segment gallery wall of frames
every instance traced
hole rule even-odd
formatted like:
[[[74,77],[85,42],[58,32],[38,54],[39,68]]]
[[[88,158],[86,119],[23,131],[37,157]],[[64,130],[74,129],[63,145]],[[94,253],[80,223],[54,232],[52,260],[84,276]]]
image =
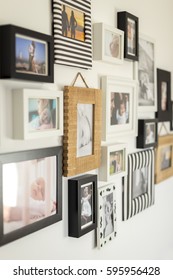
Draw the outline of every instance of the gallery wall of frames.
[[[149,258],[157,258],[150,246],[154,242],[156,232],[159,227],[159,218],[163,205],[171,204],[169,192],[173,195],[173,191],[170,187],[173,181],[173,104],[171,92],[172,68],[170,61],[172,53],[161,59],[166,51],[159,44],[158,34],[154,28],[150,30],[145,18],[146,14],[141,14],[139,4],[135,6],[124,1],[110,1],[110,9],[104,1],[78,0],[46,0],[42,8],[32,0],[34,26],[22,21],[19,15],[0,19],[0,106],[1,110],[0,135],[0,258],[12,258],[59,259],[63,258],[120,259],[147,257],[147,251]],[[159,257],[169,256],[166,249],[173,232],[173,224],[166,222],[157,237],[163,248],[165,243],[165,252],[161,251]],[[38,25],[37,13],[42,13],[41,22],[46,18],[47,25]],[[33,250],[33,257],[29,248],[31,243],[35,246],[38,241],[40,252]],[[169,38],[165,37],[165,45],[173,46],[173,40],[168,44]],[[138,244],[142,243],[143,253],[138,250],[135,240]],[[21,249],[20,253],[11,253],[15,247]],[[122,252],[130,249],[135,246],[134,253]],[[141,240],[139,234],[149,240],[148,248],[146,240]],[[151,217],[155,224],[155,229],[151,228]],[[168,241],[164,240],[168,234]],[[170,255],[173,256],[173,247]],[[157,242],[152,246],[157,247]],[[156,22],[160,19],[156,16]],[[162,221],[166,218],[160,217]]]

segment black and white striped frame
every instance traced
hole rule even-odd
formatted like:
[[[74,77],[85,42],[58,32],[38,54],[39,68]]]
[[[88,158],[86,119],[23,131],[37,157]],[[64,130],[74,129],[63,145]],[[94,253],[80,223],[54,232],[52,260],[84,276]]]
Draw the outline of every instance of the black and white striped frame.
[[[123,191],[123,221],[127,220],[142,211],[154,204],[155,193],[154,190],[154,149],[147,149],[147,150],[136,152],[128,155],[128,175],[124,178]],[[146,192],[145,193],[140,195],[135,198],[133,198],[133,180],[134,172],[135,170],[144,168],[144,167],[148,168],[148,187]]]
[[[92,38],[91,15],[91,0],[52,0],[52,18],[54,42],[54,63],[57,64],[65,65],[87,69],[92,69]],[[62,5],[65,5],[77,10],[81,11],[84,15],[84,24],[85,40],[81,41],[69,38],[62,35]]]

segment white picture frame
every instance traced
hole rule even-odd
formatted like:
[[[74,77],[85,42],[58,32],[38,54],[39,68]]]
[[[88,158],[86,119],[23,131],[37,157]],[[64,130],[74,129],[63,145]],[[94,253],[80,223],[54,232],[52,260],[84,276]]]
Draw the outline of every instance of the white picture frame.
[[[24,89],[14,89],[13,92],[13,135],[14,139],[32,139],[48,137],[55,136],[63,136],[63,92],[61,91],[23,88]]]
[[[103,93],[102,96],[102,125],[103,123],[102,132],[102,141],[106,141],[110,140],[111,141],[116,138],[120,136],[137,136],[137,102],[136,85],[136,81],[129,79],[125,79],[113,76],[103,76],[101,80]],[[120,116],[120,111],[122,111],[122,107],[126,108]],[[115,104],[112,106],[112,102]],[[120,99],[121,96],[121,101]]]
[[[99,179],[100,181],[113,182],[118,178],[119,178],[123,177],[127,175],[127,145],[124,143],[118,143],[111,145],[111,144],[104,146],[101,147],[101,159],[102,157],[101,165],[99,169]]]
[[[93,31],[94,35],[93,40],[93,59],[105,62],[117,64],[122,64],[124,61],[124,31],[121,30],[110,26],[103,23],[97,23],[93,24]]]
[[[116,188],[115,184],[111,183],[112,184],[102,184],[98,189],[98,218],[97,239],[97,247],[100,249],[104,247],[107,243],[113,240],[117,233],[117,228],[116,207]]]
[[[157,94],[156,85],[157,81],[156,77],[156,73],[155,44],[155,40],[143,34],[139,34],[139,57],[138,62],[134,62],[134,79],[137,81],[138,85],[137,93],[138,95],[138,111],[141,112],[156,112],[157,110]]]

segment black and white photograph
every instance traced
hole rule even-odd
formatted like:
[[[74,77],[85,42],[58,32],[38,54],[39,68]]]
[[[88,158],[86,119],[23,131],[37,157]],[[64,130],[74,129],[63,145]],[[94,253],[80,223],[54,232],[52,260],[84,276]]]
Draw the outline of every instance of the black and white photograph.
[[[77,157],[81,157],[85,156],[92,155],[93,151],[93,106],[92,104],[77,104]]]
[[[160,161],[161,166],[161,170],[163,170],[171,167],[172,161],[171,163],[172,159],[171,161],[172,157],[172,147],[170,146],[165,146],[167,147],[163,147],[161,150],[161,163]]]
[[[88,183],[90,184],[81,185],[81,229],[82,229],[92,224],[92,220],[93,214],[92,215],[93,209],[93,200],[92,193],[93,185],[92,183]]]
[[[145,126],[145,143],[146,145],[149,144],[155,143],[155,134],[156,124],[154,123],[146,123]]]
[[[121,54],[121,48],[120,48],[121,43],[120,39],[121,41],[120,35],[112,32],[108,30],[105,30],[105,55],[110,57],[119,58],[120,58]]]
[[[104,238],[111,234],[114,230],[113,223],[113,193],[111,193],[103,197],[103,236]]]
[[[147,167],[145,167],[141,169],[136,169],[133,174],[133,198],[135,198],[141,195],[146,193],[147,192],[148,182],[148,171]]]
[[[121,151],[110,152],[110,175],[113,175],[120,172],[124,171],[123,164],[124,164],[123,162],[124,154],[124,150],[119,150]]]
[[[139,106],[154,106],[155,104],[155,97],[154,86],[155,82],[154,69],[154,45],[153,43],[142,38],[140,38],[139,41],[139,55],[138,70],[139,90],[139,99],[138,97],[139,102]]]
[[[111,92],[110,99],[110,125],[120,125],[129,123],[129,93],[115,92]]]
[[[127,50],[128,54],[135,56],[136,54],[136,33],[135,20],[134,20],[130,18],[128,18],[127,21]]]

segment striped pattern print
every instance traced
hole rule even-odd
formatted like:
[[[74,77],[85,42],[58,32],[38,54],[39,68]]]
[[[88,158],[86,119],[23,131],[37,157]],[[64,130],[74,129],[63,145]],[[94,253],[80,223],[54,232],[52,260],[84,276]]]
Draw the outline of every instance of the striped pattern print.
[[[54,63],[87,69],[92,69],[92,43],[91,10],[91,0],[52,0],[53,25],[54,47]],[[62,35],[62,8],[64,4],[67,9],[68,8],[72,10],[77,11],[84,16],[84,28],[83,32],[84,36],[84,40],[83,41],[79,39],[75,39]]]
[[[126,220],[130,218],[154,204],[154,196],[155,198],[154,191],[154,151],[153,149],[150,149],[146,150],[134,153],[128,155],[128,176],[124,178],[124,184],[123,201],[124,207],[123,220]],[[145,193],[133,198],[133,180],[134,172],[135,170],[139,170],[146,167],[147,168],[148,168],[147,180],[148,179],[147,189]]]

